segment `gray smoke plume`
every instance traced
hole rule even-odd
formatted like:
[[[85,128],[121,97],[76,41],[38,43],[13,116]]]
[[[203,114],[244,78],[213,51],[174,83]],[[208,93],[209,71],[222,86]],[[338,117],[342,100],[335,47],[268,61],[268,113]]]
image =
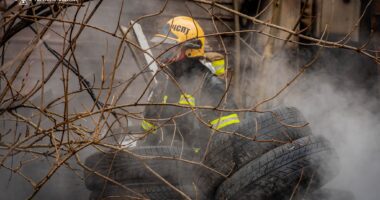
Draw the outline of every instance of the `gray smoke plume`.
[[[357,199],[377,199],[380,194],[379,186],[380,174],[379,166],[380,162],[380,148],[378,144],[380,140],[379,108],[378,94],[379,84],[378,80],[365,80],[362,71],[369,70],[368,67],[376,67],[375,64],[349,51],[331,50],[324,50],[316,63],[309,69],[279,97],[281,104],[287,106],[294,106],[300,109],[310,123],[313,133],[317,135],[322,135],[329,139],[333,144],[340,157],[340,174],[323,188],[351,191]],[[270,75],[273,80],[273,84],[264,86],[270,91],[277,91],[293,78],[298,71],[296,62],[288,62],[295,59],[292,55],[274,57],[270,65],[276,65],[278,70],[274,70]],[[309,57],[306,51],[299,54],[297,56]],[[301,58],[300,65],[306,60]],[[340,51],[337,55],[336,51]]]

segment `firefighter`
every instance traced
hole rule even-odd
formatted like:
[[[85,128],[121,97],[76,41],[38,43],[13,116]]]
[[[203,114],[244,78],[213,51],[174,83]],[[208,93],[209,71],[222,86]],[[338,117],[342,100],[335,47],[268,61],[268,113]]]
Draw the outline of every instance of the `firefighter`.
[[[166,78],[160,80],[150,95],[149,102],[162,105],[146,106],[144,113],[144,119],[140,126],[148,133],[144,142],[149,145],[166,145],[173,144],[173,138],[181,144],[186,143],[184,144],[193,149],[195,153],[204,153],[207,143],[210,138],[212,132],[219,131],[235,131],[240,122],[239,117],[237,113],[219,111],[225,108],[236,108],[235,103],[231,99],[224,80],[217,77],[225,73],[224,59],[221,54],[205,54],[205,42],[204,31],[197,21],[190,17],[183,16],[179,16],[171,19],[165,24],[159,33],[155,34],[151,40],[155,47],[160,47],[164,51],[158,57],[162,64],[162,72]],[[216,107],[220,109],[212,109]]]

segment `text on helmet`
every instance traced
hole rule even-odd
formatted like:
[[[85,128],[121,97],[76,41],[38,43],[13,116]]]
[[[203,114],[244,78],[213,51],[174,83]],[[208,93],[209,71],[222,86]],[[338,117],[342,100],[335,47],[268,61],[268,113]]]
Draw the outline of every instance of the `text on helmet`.
[[[191,30],[189,28],[179,25],[173,25],[172,23],[171,28],[173,31],[177,31],[181,32],[185,34],[189,34],[187,33]]]

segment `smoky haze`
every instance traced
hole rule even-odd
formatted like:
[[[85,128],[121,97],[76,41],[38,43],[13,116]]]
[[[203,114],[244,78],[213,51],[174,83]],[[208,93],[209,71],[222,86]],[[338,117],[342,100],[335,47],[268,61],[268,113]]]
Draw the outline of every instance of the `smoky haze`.
[[[379,118],[379,103],[377,99],[366,92],[354,86],[342,88],[333,81],[335,77],[317,73],[311,73],[306,76],[307,82],[299,88],[300,93],[296,91],[296,95],[290,95],[285,101],[287,104],[296,106],[301,109],[310,122],[313,133],[323,135],[332,141],[340,157],[340,175],[325,187],[329,187],[348,190],[353,192],[357,199],[377,199],[380,194],[379,189],[380,172],[378,167],[380,163],[380,159],[379,155],[380,149],[378,143],[380,138],[379,133],[380,129]],[[359,66],[347,66],[350,67],[361,67]],[[350,82],[349,79],[344,81]]]
[[[294,106],[300,109],[310,123],[311,128],[314,134],[324,136],[332,142],[340,158],[339,175],[323,187],[351,191],[357,199],[364,199],[373,200],[378,199],[380,192],[379,188],[380,172],[379,168],[380,160],[380,149],[379,145],[380,135],[379,81],[376,77],[368,78],[365,71],[371,71],[376,70],[376,64],[355,53],[343,50],[333,50],[323,49],[315,63],[300,77],[283,92],[271,106]],[[272,95],[287,84],[299,71],[299,67],[308,62],[317,53],[309,49],[303,49],[296,54],[288,53],[277,53],[270,62],[272,69],[267,77],[271,77],[271,83],[264,86]]]

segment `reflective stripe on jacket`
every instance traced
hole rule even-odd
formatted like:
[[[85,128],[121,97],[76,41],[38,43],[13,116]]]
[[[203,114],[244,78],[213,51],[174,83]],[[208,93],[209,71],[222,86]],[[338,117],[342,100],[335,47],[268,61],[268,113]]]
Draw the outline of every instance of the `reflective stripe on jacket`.
[[[195,106],[195,98],[192,96],[188,94],[184,94],[182,95],[181,95],[178,103],[182,105],[186,105]]]
[[[141,124],[141,127],[146,131],[154,133],[158,128],[158,127],[151,123],[145,120],[143,120]]]
[[[235,113],[232,114],[220,117],[211,121],[210,123],[214,129],[218,130],[230,125],[241,123],[240,122],[238,115]]]

